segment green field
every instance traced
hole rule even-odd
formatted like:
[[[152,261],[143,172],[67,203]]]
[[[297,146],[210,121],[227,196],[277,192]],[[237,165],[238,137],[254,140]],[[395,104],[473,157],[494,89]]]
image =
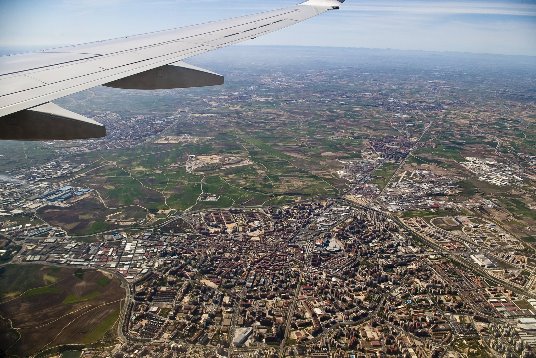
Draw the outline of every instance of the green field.
[[[98,291],[94,291],[87,294],[80,296],[79,296],[75,294],[70,294],[64,299],[62,303],[65,304],[72,304],[89,301],[93,300],[97,298],[102,294]]]
[[[12,297],[32,289],[36,289],[44,286],[48,284],[44,277],[45,274],[54,277],[57,271],[56,269],[52,268],[43,272],[41,269],[42,267],[38,265],[8,265],[0,267],[0,297],[2,301],[9,297]]]
[[[504,197],[499,200],[505,205],[509,212],[510,212],[515,216],[522,219],[527,218],[534,220],[536,220],[536,211],[531,209],[522,201],[517,198],[513,197]]]
[[[473,339],[469,340],[461,339],[457,339],[452,345],[455,351],[462,353],[464,353],[466,357],[471,358],[490,358],[494,356],[488,349],[479,342]]]
[[[97,191],[104,202],[110,209],[106,211],[101,207],[100,211],[109,214],[117,211],[128,212],[129,208],[142,207],[151,213],[159,210],[175,209],[182,211],[188,209],[220,208],[234,206],[252,206],[285,202],[314,197],[336,195],[337,189],[331,182],[331,176],[325,178],[311,172],[310,168],[315,168],[314,160],[298,160],[279,149],[286,140],[273,135],[268,135],[263,131],[247,132],[231,131],[216,131],[214,139],[210,143],[165,144],[167,145],[146,143],[129,150],[119,150],[103,153],[104,161],[97,164],[110,163],[92,172],[91,177],[77,179],[77,185],[91,187]],[[224,155],[229,154],[245,156],[254,163],[249,165],[226,168],[217,168],[201,173],[188,173],[185,169],[185,161],[189,155],[215,155]],[[80,224],[74,229],[67,229],[76,234],[89,235],[114,228],[102,216],[89,218],[79,217]],[[326,141],[326,148],[314,148],[315,152],[334,150],[342,150],[353,141],[340,142]],[[214,194],[220,198],[216,201],[197,201],[202,191],[207,194]],[[53,215],[60,226],[65,227],[67,223],[59,222],[67,214],[63,212]],[[123,216],[138,220],[144,219],[141,213],[127,213]],[[68,221],[73,222],[77,219],[69,216]],[[293,138],[288,136],[287,141],[292,142]]]
[[[380,188],[381,189],[385,188],[385,187],[397,169],[399,164],[395,163],[385,163],[373,173],[373,175],[374,179],[373,179],[372,183],[377,184]]]

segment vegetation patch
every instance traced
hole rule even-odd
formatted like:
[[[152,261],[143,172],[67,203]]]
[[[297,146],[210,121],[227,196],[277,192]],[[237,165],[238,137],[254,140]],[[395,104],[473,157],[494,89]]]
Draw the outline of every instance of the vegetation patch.
[[[84,270],[80,268],[79,268],[75,270],[74,274],[75,278],[76,276],[77,278],[82,280],[84,277]]]
[[[9,265],[0,267],[0,299],[10,298],[26,291],[46,285],[46,282],[43,278],[44,273],[51,272],[50,268],[37,265]]]
[[[473,340],[457,339],[451,346],[458,352],[465,354],[466,357],[471,358],[492,358],[493,356],[490,351],[477,340]]]
[[[26,291],[23,295],[27,297],[39,296],[40,295],[54,294],[59,292],[58,288],[53,286],[43,286],[45,287],[40,287],[36,288]]]
[[[374,179],[373,179],[372,183],[376,184],[382,189],[386,186],[398,167],[399,166],[395,163],[386,163],[376,170],[373,174]]]
[[[110,284],[111,281],[112,280],[106,277],[102,277],[97,280],[97,284],[102,287],[104,287]]]
[[[63,301],[64,304],[73,304],[93,300],[101,295],[101,293],[97,291],[94,291],[86,295],[80,296],[79,296],[75,294],[69,294]]]
[[[109,314],[98,324],[94,327],[82,338],[82,342],[87,344],[92,343],[100,339],[111,329],[114,324],[118,319],[120,314],[120,309],[116,309]]]
[[[529,218],[536,221],[536,211],[531,209],[522,201],[517,198],[511,197],[504,197],[499,200],[505,204],[506,208],[515,216]]]
[[[54,276],[47,273],[44,273],[43,276],[43,281],[47,283],[52,284],[57,282],[57,278]]]

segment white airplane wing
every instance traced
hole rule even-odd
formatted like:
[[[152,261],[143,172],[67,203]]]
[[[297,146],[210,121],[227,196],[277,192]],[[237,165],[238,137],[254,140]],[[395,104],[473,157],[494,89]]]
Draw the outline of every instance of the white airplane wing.
[[[296,6],[233,19],[92,43],[65,47],[34,53],[0,57],[0,139],[38,140],[57,139],[78,139],[102,137],[106,132],[104,126],[90,119],[62,108],[51,102],[56,99],[100,85],[128,89],[167,89],[218,85],[223,83],[223,76],[183,63],[183,59],[254,38],[295,24],[330,10],[337,9],[344,0],[310,0]]]

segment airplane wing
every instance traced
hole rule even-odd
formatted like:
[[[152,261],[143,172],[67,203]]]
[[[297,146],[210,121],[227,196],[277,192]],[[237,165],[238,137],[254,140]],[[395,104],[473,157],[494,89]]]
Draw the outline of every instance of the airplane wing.
[[[208,86],[223,84],[223,76],[186,64],[183,59],[254,38],[295,24],[330,10],[337,9],[344,0],[310,0],[296,6],[227,20],[92,43],[65,47],[28,54],[0,57],[0,139],[35,140],[62,139],[79,139],[103,137],[106,133],[104,126],[90,119],[62,108],[52,102],[56,99],[100,85],[117,88],[146,90]]]

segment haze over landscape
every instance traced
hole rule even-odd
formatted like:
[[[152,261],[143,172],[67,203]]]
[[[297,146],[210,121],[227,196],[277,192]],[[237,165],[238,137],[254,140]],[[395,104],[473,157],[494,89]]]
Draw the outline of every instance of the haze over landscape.
[[[370,0],[358,1],[347,0],[342,11],[322,16],[273,34],[250,41],[247,45],[292,45],[377,48],[527,55],[536,56],[536,2],[523,0],[427,1]],[[55,1],[20,0],[0,2],[0,46],[37,46],[46,47],[100,40],[206,22],[294,5],[293,0],[249,0],[223,1],[208,0],[200,1],[178,0],[73,0]]]
[[[536,353],[536,67],[534,44],[534,3],[528,2],[419,2],[347,2],[342,10],[253,42],[256,46],[235,46],[188,59],[189,63],[226,75],[225,86],[148,91],[96,87],[55,101],[59,106],[106,124],[107,136],[100,139],[40,142],[0,141],[0,357],[379,357],[534,357]],[[57,44],[92,40],[158,29],[283,6],[288,2],[151,1],[0,2],[0,29],[4,53]],[[15,26],[25,12],[39,13],[32,25],[41,32]],[[102,18],[98,27],[91,19]]]

